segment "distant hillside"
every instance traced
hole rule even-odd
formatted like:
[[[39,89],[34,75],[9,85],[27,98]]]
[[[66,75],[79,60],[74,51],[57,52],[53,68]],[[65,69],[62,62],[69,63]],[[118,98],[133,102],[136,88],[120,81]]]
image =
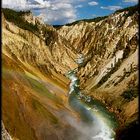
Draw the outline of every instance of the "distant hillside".
[[[75,21],[71,23],[64,24],[65,26],[69,26],[74,25],[82,21],[89,22],[87,23],[94,22],[98,22],[102,20],[103,20],[109,16],[101,16],[103,17],[98,17],[91,19],[83,19]],[[128,11],[128,12],[127,16],[131,16],[132,15],[137,11],[139,10],[139,9],[138,5],[136,5],[134,6],[129,7],[122,9],[120,9],[114,12],[115,13],[119,13],[124,11]],[[62,27],[64,25],[53,25],[54,28],[58,29]]]
[[[130,16],[134,14],[135,12],[139,10],[139,9],[138,5],[134,5],[136,6],[133,6],[122,9],[115,11],[115,13],[119,13],[124,11],[128,11],[128,16]]]

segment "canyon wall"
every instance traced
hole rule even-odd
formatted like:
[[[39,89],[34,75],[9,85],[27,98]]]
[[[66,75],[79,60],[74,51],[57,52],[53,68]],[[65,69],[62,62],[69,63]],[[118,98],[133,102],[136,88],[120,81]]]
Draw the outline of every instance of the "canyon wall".
[[[2,57],[3,95],[2,97],[3,101],[2,106],[4,122],[5,126],[13,136],[20,138],[24,135],[26,139],[43,139],[51,137],[57,138],[61,140],[64,139],[65,134],[63,132],[59,135],[60,132],[58,128],[55,128],[54,121],[61,122],[58,126],[63,130],[66,128],[72,128],[62,120],[60,121],[61,116],[56,110],[69,110],[67,103],[67,97],[69,81],[64,75],[69,71],[78,67],[78,76],[80,80],[80,87],[83,91],[83,93],[89,95],[93,98],[99,99],[111,112],[115,112],[122,126],[126,126],[137,120],[138,112],[138,7],[134,7],[131,9],[126,9],[118,11],[106,17],[104,17],[99,20],[83,20],[76,23],[61,26],[58,28],[42,23],[39,19],[34,18],[31,13],[18,13],[11,10],[16,16],[11,18],[6,14],[10,14],[4,8],[2,12]],[[47,98],[36,94],[39,92],[43,93],[49,87],[53,92],[54,94],[52,98],[49,92]],[[59,90],[54,88],[49,84],[47,88],[43,81],[47,81],[54,84],[58,87],[62,87]],[[13,103],[15,110],[7,113],[7,108],[11,107]],[[82,58],[83,64],[78,64],[76,60],[79,59],[80,55]],[[41,122],[44,121],[50,125],[46,128]],[[49,132],[46,135],[42,134],[43,128]],[[16,126],[17,123],[21,123],[23,128]],[[46,117],[44,113],[46,109],[49,115]],[[17,114],[20,116],[14,123]],[[29,127],[30,134],[27,134],[27,128]],[[53,131],[56,131],[56,136],[52,135]],[[22,116],[19,112],[23,109]],[[38,124],[40,127],[38,132],[37,128]],[[70,110],[72,117],[74,113]],[[73,137],[69,135],[69,140]],[[20,18],[20,24],[17,22]],[[38,113],[42,113],[40,117]],[[24,118],[28,118],[26,122]],[[11,113],[14,116],[10,117]],[[22,128],[25,131],[21,132]],[[17,130],[20,130],[19,135]],[[16,130],[11,129],[15,127]],[[39,117],[38,121],[36,116]]]

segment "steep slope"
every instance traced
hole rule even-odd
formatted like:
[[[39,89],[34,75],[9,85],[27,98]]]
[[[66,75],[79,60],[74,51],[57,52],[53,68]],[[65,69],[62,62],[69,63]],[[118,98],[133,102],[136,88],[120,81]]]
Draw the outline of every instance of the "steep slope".
[[[62,88],[56,84],[52,81],[48,81],[45,77],[38,77],[35,72],[32,72],[26,68],[20,62],[13,60],[5,55],[3,55],[2,59],[3,63],[2,76],[2,118],[6,129],[14,140],[20,139],[21,140],[40,140],[38,139],[44,140],[48,139],[57,140],[55,139],[62,140],[66,138],[70,140],[74,137],[78,137],[78,135],[82,135],[72,126],[66,119],[66,115],[67,116],[74,118],[76,117],[70,109],[67,104],[67,98],[65,95],[67,91],[66,89]]]
[[[70,140],[79,135],[82,135],[66,120],[65,116],[70,116],[73,118],[77,118],[73,111],[68,107],[67,100],[67,96],[68,89],[67,85],[69,80],[62,75],[70,69],[76,67],[76,63],[72,59],[76,56],[63,42],[57,34],[57,32],[49,26],[48,26],[47,30],[58,36],[52,44],[53,38],[50,40],[50,44],[46,45],[46,43],[41,34],[37,34],[32,31],[23,29],[17,25],[13,22],[9,22],[3,15],[2,20],[2,85],[2,117],[5,127],[6,131],[11,135],[12,139],[29,140],[44,140],[49,139],[56,140],[65,140],[65,138]],[[59,44],[59,48],[56,47],[56,44]]]
[[[131,121],[135,120],[137,115],[138,109],[138,74],[138,6],[127,8],[123,10],[117,11],[113,14],[97,22],[82,21],[72,24],[63,26],[57,30],[58,33],[69,41],[72,45],[74,49],[76,49],[77,53],[83,54],[84,58],[84,64],[82,68],[79,68],[78,74],[80,78],[81,88],[84,89],[85,94],[88,94],[98,99],[107,104],[108,108],[113,111],[114,111],[120,115],[118,116],[122,122],[122,124],[127,123],[131,120]],[[134,106],[131,109],[130,106]]]
[[[70,50],[70,46],[67,45],[70,43],[68,43],[60,37],[56,31],[50,26],[44,27],[44,25],[37,24],[36,26],[39,28],[38,31],[39,29],[38,35],[35,31],[34,33],[26,29],[20,27],[22,23],[24,26],[24,22],[28,22],[29,21],[24,21],[24,17],[22,22],[21,21],[20,26],[18,26],[16,26],[15,19],[13,22],[9,22],[3,18],[3,37],[3,53],[10,55],[10,56],[13,55],[23,63],[28,63],[28,64],[36,67],[44,72],[49,73],[53,73],[58,72],[62,74],[66,73],[69,69],[75,68],[77,66],[75,62],[72,60],[77,56],[74,52]],[[15,16],[20,17],[19,15],[15,15]],[[8,37],[8,40],[4,39]],[[4,9],[4,14],[6,15]],[[42,26],[40,27],[37,26]],[[46,70],[41,70],[44,69]]]

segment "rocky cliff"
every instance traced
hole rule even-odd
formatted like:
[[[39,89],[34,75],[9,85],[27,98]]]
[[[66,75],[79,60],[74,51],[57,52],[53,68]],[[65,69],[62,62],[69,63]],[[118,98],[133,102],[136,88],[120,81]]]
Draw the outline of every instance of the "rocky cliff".
[[[73,68],[77,67],[77,64],[73,61],[76,56],[75,52],[69,47],[69,43],[65,40],[58,34],[54,28],[48,25],[44,25],[41,23],[35,24],[34,22],[32,25],[30,19],[28,22],[28,18],[24,18],[23,14],[27,14],[22,12],[21,17],[22,15],[20,23],[16,23],[14,19],[11,23],[7,16],[7,19],[9,20],[2,19],[3,21],[2,25],[3,27],[3,32],[2,36],[3,40],[3,53],[8,55],[12,57],[13,56],[22,63],[26,64],[26,63],[34,67],[35,67],[44,73],[44,74],[53,73],[52,75],[55,73],[65,74],[67,71]],[[29,29],[35,26],[36,27],[35,29],[29,30]],[[14,15],[18,17],[20,15]],[[38,32],[36,32],[36,28],[38,30]],[[5,18],[7,15],[5,13]]]
[[[3,9],[2,22],[2,39],[3,85],[3,102],[2,106],[4,122],[6,127],[12,135],[14,137],[22,139],[23,134],[25,139],[42,139],[49,138],[62,140],[66,136],[63,132],[64,129],[68,128],[76,135],[71,129],[72,127],[64,121],[60,119],[62,114],[59,114],[59,110],[66,110],[63,112],[68,112],[67,99],[66,95],[68,91],[69,80],[64,75],[69,71],[78,67],[78,76],[80,80],[80,88],[84,91],[82,92],[100,100],[110,111],[115,112],[122,126],[126,126],[137,120],[138,112],[138,9],[136,5],[135,7],[123,9],[99,20],[85,20],[55,28],[52,26],[44,24],[38,19],[32,16],[31,12],[19,12],[19,13],[9,9]],[[52,91],[53,95],[48,92],[48,97],[38,94],[38,92],[44,94],[44,90],[47,90],[48,88]],[[7,112],[5,108],[10,108],[12,103],[14,106],[14,111]],[[52,85],[47,83],[52,83],[59,87],[55,89]],[[73,139],[69,132],[67,132],[70,140]],[[21,128],[17,125],[19,123],[23,124]],[[29,127],[30,134],[25,130]],[[75,116],[71,110],[70,112],[71,116]],[[43,130],[49,131],[44,135]],[[56,121],[58,128],[54,125]],[[15,121],[16,116],[20,117]],[[47,115],[45,115],[44,111],[47,111]],[[21,133],[17,133],[18,129]],[[59,128],[62,128],[61,133]],[[52,134],[55,130],[55,135]],[[12,117],[9,116],[13,113]]]
[[[47,25],[47,27],[41,24],[34,25],[29,23],[28,20],[23,18],[23,12],[18,15],[16,14],[19,13],[12,10],[4,9],[8,11],[3,11],[2,20],[2,118],[6,129],[14,140],[20,139],[21,140],[35,140],[39,139],[44,140],[48,139],[57,140],[65,140],[65,136],[69,140],[81,134],[66,121],[68,115],[75,118],[72,110],[68,107],[67,98],[67,85],[69,81],[63,74],[69,70],[74,68],[78,65],[74,61],[76,54],[71,49],[67,47],[66,41],[63,41],[56,31],[51,26]],[[6,14],[10,15],[8,14],[12,13],[9,18]],[[37,33],[35,29],[39,29]],[[18,20],[21,20],[19,25]],[[47,37],[51,35],[50,39]],[[22,14],[22,18],[19,16]],[[44,40],[44,34],[46,38]]]
[[[105,17],[99,21],[80,21],[76,23],[60,27],[60,28],[56,31],[70,42],[77,53],[83,54],[84,58],[84,63],[83,67],[79,68],[78,74],[80,78],[81,87],[85,93],[101,100],[105,103],[108,104],[108,108],[113,111],[113,110],[118,113],[122,120],[122,123],[126,123],[130,121],[135,120],[137,115],[138,109],[138,97],[137,99],[138,93],[138,60],[138,10],[135,6],[131,10],[127,8],[123,10],[117,11],[113,14],[107,17]]]

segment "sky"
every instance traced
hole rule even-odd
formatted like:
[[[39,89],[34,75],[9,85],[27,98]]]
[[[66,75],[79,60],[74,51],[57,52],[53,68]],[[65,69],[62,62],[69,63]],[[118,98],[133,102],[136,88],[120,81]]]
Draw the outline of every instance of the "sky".
[[[44,22],[49,24],[56,25],[60,25],[73,22],[74,21],[82,19],[89,19],[101,16],[105,16],[110,14],[114,12],[116,10],[131,6],[138,4],[138,0],[2,0],[2,7],[5,8],[9,8],[17,10],[31,10],[35,16],[37,16],[41,17]]]

